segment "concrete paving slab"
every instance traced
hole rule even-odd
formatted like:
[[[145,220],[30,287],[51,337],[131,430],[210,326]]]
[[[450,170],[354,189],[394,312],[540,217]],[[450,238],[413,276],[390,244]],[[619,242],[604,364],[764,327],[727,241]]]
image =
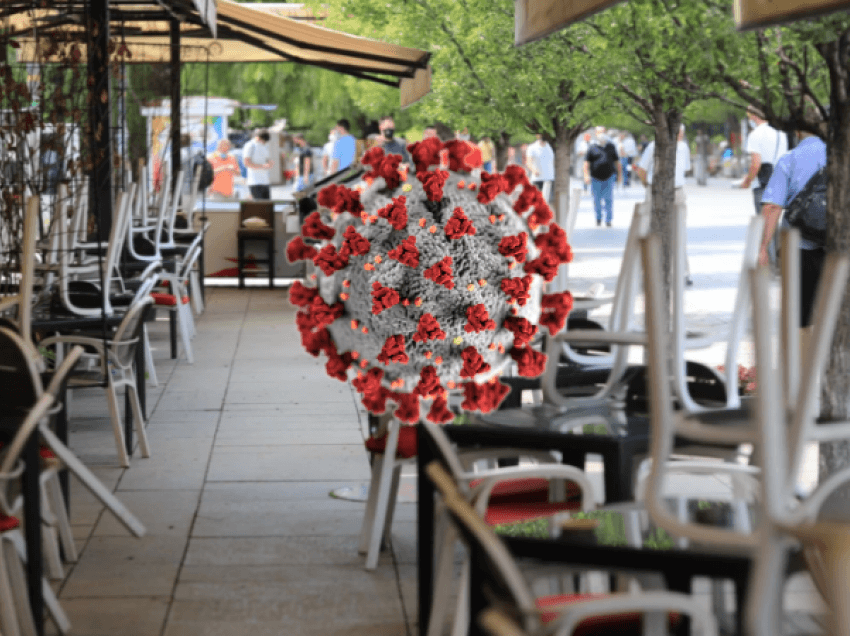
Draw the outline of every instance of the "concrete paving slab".
[[[128,537],[94,537],[89,540],[84,555],[74,568],[62,589],[61,598],[150,597],[171,596],[187,541],[185,537],[161,537],[153,536],[140,539]]]
[[[318,565],[363,566],[364,557],[358,554],[358,535],[341,535],[337,536],[236,537],[219,538],[193,537],[190,542],[185,561],[185,566],[263,566]],[[389,552],[383,552],[378,567],[392,567],[392,558]]]
[[[148,636],[161,633],[170,604],[170,595],[158,597],[114,598],[85,598],[71,599],[63,598],[62,606],[70,621],[72,628],[72,633],[81,636]],[[60,633],[51,624],[46,631],[46,636],[55,636]]]
[[[282,447],[242,447],[216,446],[211,457],[208,481],[255,481],[310,480],[347,480],[368,478],[369,469],[362,445],[305,445]]]
[[[283,417],[241,417],[224,419],[219,425],[215,443],[219,446],[299,445],[303,444],[318,445],[360,444],[363,440],[361,432],[356,426],[347,426],[343,428],[330,428],[314,422],[305,422],[303,426],[314,425],[309,428],[294,428],[289,418]]]
[[[142,523],[146,530],[146,535],[188,537],[200,499],[200,490],[158,490],[156,491],[124,491],[120,493],[120,500]],[[132,536],[127,529],[110,514],[103,514],[94,530],[94,536]]]

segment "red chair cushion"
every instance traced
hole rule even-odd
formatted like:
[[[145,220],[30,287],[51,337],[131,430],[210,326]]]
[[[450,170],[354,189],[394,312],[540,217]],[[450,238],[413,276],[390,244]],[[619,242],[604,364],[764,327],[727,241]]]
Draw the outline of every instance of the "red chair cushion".
[[[409,458],[416,457],[418,453],[417,430],[416,426],[402,426],[399,431],[398,443],[396,453],[396,457],[403,458]],[[386,448],[387,434],[379,437],[370,436],[365,443],[366,449],[373,453],[383,454]]]
[[[172,294],[157,292],[153,292],[150,294],[153,299],[155,305],[166,306],[175,306],[177,303],[176,296]],[[183,296],[181,300],[182,304],[187,304],[189,300],[188,296]]]
[[[576,501],[553,502],[544,502],[493,504],[489,506],[485,515],[485,521],[491,526],[526,522],[551,516],[559,512],[580,510],[580,503]]]
[[[0,532],[3,532],[11,530],[20,526],[20,521],[15,517],[6,515],[0,512]]]
[[[549,481],[545,478],[522,478],[502,481],[496,484],[491,493],[490,504],[525,503],[537,502],[542,503],[549,502]],[[566,489],[567,493],[566,499],[571,500],[580,497],[581,492],[578,485],[573,482],[567,482]],[[474,488],[484,480],[478,480],[470,481],[470,487]]]
[[[47,460],[52,459],[56,459],[56,456],[50,448],[46,446],[42,445],[39,448],[39,454],[41,459]]]
[[[642,633],[642,614],[637,612],[625,612],[627,613],[605,615],[590,617],[581,622],[573,632],[573,636],[595,636],[605,634],[629,635],[633,634],[637,636]],[[564,605],[597,598],[603,598],[607,595],[591,594],[568,594],[540,597],[536,599],[536,606],[541,610],[551,606]],[[559,612],[544,612],[541,616],[541,620],[544,624],[559,618]],[[671,627],[677,626],[681,619],[681,615],[677,613],[669,613],[669,622]]]

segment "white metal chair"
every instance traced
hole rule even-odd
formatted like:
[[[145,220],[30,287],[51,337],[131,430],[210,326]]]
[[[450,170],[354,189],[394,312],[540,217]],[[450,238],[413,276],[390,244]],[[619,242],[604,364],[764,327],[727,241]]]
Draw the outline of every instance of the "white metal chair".
[[[499,516],[519,520],[530,520],[549,516],[568,510],[588,511],[594,508],[597,500],[593,485],[582,470],[554,462],[550,454],[523,450],[499,449],[495,454],[500,457],[532,457],[542,464],[513,466],[475,472],[468,469],[441,428],[433,423],[423,420],[419,425],[424,427],[431,442],[437,450],[440,463],[462,494],[488,524],[500,523]],[[428,634],[434,636],[441,634],[446,615],[454,570],[453,559],[457,535],[443,517],[438,517],[434,542],[437,552],[433,597]],[[497,495],[510,495],[513,487],[522,487],[531,482],[542,482],[548,498],[547,502],[536,501],[528,507],[516,503],[508,504],[503,508],[526,508],[517,514],[499,515],[493,514]],[[461,636],[466,633],[470,619],[468,610],[469,562],[465,561],[462,568],[452,632],[453,636]],[[567,501],[567,482],[577,485],[578,502]],[[473,461],[478,458],[473,451],[466,459]]]
[[[589,599],[572,595],[558,598],[544,598],[536,597],[508,550],[469,502],[444,467],[433,461],[426,469],[428,477],[433,481],[441,496],[453,526],[467,546],[475,549],[481,560],[476,566],[483,567],[488,574],[483,592],[491,604],[503,609],[520,630],[513,634],[554,634],[568,636],[589,618],[604,616],[611,617],[611,630],[616,631],[626,623],[642,623],[647,632],[657,633],[665,628],[669,612],[687,614],[702,634],[712,635],[718,633],[714,617],[694,597],[670,592],[646,592],[635,594],[613,594],[606,597]]]
[[[94,337],[79,335],[53,336],[42,341],[42,346],[65,345],[82,345],[94,351],[98,356],[100,363],[98,370],[71,375],[69,382],[70,388],[105,387],[119,459],[122,466],[129,467],[129,459],[125,445],[125,440],[118,399],[118,389],[124,386],[129,393],[135,431],[139,440],[139,446],[143,457],[149,457],[150,453],[145,428],[137,393],[134,366],[134,348],[139,345],[142,332],[144,312],[153,303],[149,296],[142,299],[128,310],[112,338],[106,341]]]

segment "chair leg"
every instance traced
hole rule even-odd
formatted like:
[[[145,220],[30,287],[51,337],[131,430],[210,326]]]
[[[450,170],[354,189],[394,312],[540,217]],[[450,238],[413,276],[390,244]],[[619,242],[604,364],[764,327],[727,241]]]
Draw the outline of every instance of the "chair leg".
[[[275,251],[274,238],[268,241],[269,246],[268,251],[269,282],[269,288],[274,288],[274,279],[275,257]]]
[[[3,546],[6,542],[2,536],[0,536],[0,633],[9,636],[20,636],[15,597],[15,591],[12,586],[11,568],[7,558],[7,552]],[[18,559],[17,554],[13,554],[11,559]]]
[[[393,418],[389,426],[385,451],[381,460],[383,464],[379,483],[370,483],[370,488],[378,488],[366,562],[366,569],[371,570],[375,569],[379,560],[382,535],[388,507],[392,479],[399,434],[399,422]]]
[[[367,554],[374,521],[375,509],[377,499],[378,489],[372,485],[379,483],[381,478],[381,472],[383,465],[383,456],[374,456],[372,464],[371,477],[369,490],[360,536],[358,551],[361,554]]]
[[[124,468],[129,468],[129,458],[125,446],[125,439],[123,429],[123,425],[117,397],[117,390],[110,377],[106,389],[107,398],[114,435],[120,463]]]
[[[51,508],[57,520],[57,528],[65,559],[68,562],[76,562],[78,559],[78,555],[67,510],[61,488],[58,473],[53,472],[44,483],[43,487],[46,489]]]
[[[449,605],[454,566],[454,550],[457,537],[457,533],[453,524],[447,523],[444,528],[442,539],[437,543],[438,553],[434,580],[433,595],[429,620],[427,636],[442,636],[446,613],[446,609]]]
[[[27,590],[27,582],[22,560],[13,542],[9,540],[0,540],[0,550],[3,550],[6,564],[8,577],[15,605],[19,632],[20,636],[36,636],[37,632],[29,603],[29,598]]]
[[[133,413],[134,426],[139,442],[139,446],[142,457],[146,458],[150,457],[150,451],[146,431],[145,421],[142,415],[138,394],[135,384],[135,378],[131,377],[127,379],[127,388],[130,394],[130,403]]]
[[[42,548],[46,566],[46,570],[49,577],[54,580],[61,580],[64,576],[59,549],[59,539],[56,526],[57,522],[46,493],[43,483],[40,494],[42,511]]]
[[[471,575],[469,558],[466,557],[462,565],[458,585],[459,585],[454,619],[451,632],[452,636],[464,636],[468,633],[470,618],[469,613],[470,593],[469,588]]]
[[[46,580],[42,579],[42,594],[45,606],[50,617],[60,633],[64,635],[69,633],[71,628],[71,624],[52,589]]]
[[[393,469],[391,485],[387,507],[387,511],[383,529],[382,539],[387,546],[390,543],[391,535],[391,528],[398,496],[402,468],[402,464],[396,462]]]
[[[194,359],[191,341],[190,327],[188,322],[191,318],[187,315],[190,311],[187,305],[182,304],[178,306],[177,315],[177,321],[183,345],[187,360],[190,364],[194,364]]]
[[[177,324],[176,326],[177,319],[176,310],[169,309],[169,321],[170,335],[171,355],[171,359],[177,359],[178,354],[177,351]]]
[[[199,278],[199,273],[194,269],[190,274],[190,282],[191,294],[190,296],[195,314],[200,316],[205,310]]]
[[[237,239],[238,247],[237,263],[238,277],[238,288],[242,290],[245,286],[244,264],[244,256],[245,248],[243,239]]]
[[[153,387],[158,387],[158,379],[154,363],[147,327],[148,326],[144,325],[142,331],[143,342],[141,343],[145,351],[145,363],[147,375],[147,380]]]

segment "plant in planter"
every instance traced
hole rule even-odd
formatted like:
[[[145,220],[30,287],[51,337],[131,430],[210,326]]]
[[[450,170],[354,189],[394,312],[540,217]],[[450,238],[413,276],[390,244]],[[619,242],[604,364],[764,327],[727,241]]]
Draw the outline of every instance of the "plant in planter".
[[[327,354],[327,373],[346,382],[349,368],[354,370],[353,386],[362,394],[362,403],[371,413],[384,413],[389,401],[396,402],[395,417],[413,424],[420,418],[420,400],[431,403],[426,417],[441,424],[455,418],[447,406],[447,390],[463,391],[463,410],[488,412],[496,408],[509,390],[496,376],[513,359],[521,376],[535,377],[543,373],[546,356],[529,345],[541,325],[555,333],[562,328],[573,303],[569,293],[542,294],[543,281],[552,281],[560,265],[573,258],[563,230],[552,222],[552,211],[520,166],[510,166],[503,174],[480,172],[481,158],[476,148],[464,142],[429,139],[409,146],[416,176],[408,175],[399,155],[385,155],[382,148],[372,148],[361,160],[369,169],[361,186],[351,189],[334,183],[318,193],[320,209],[305,219],[301,234],[286,246],[289,261],[309,259],[316,265],[315,287],[296,282],[290,290],[290,301],[300,308],[296,318],[304,347],[312,355]]]
[[[757,385],[757,380],[756,367],[754,366],[749,367],[739,364],[738,367],[738,374],[739,394],[742,396],[754,395],[756,393]],[[725,373],[725,366],[722,365],[717,367],[718,371]]]

